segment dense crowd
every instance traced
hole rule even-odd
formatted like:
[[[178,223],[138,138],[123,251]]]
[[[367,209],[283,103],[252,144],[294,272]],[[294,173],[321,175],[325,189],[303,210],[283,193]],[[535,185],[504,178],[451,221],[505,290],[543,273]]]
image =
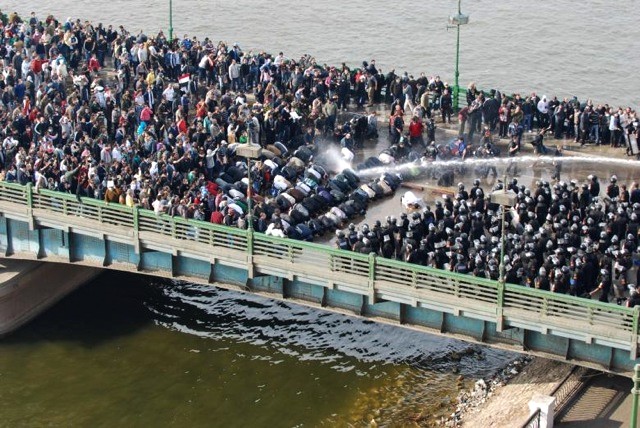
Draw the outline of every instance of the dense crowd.
[[[376,110],[339,124],[341,110],[359,111],[380,103],[390,104],[389,131],[390,148],[362,167],[377,166],[395,160],[434,157],[435,120],[450,122],[453,111],[452,88],[438,77],[384,74],[372,60],[355,69],[319,64],[308,54],[295,61],[281,53],[245,52],[238,46],[189,36],[169,41],[161,31],[155,37],[81,20],[29,17],[23,20],[16,14],[1,15],[2,34],[0,46],[0,179],[74,194],[79,198],[94,198],[179,216],[246,228],[249,218],[257,231],[304,240],[339,227],[366,210],[368,201],[395,191],[403,174],[385,174],[365,184],[350,168],[332,178],[316,161],[320,146],[337,144],[348,161],[366,138],[377,138],[378,127]],[[520,202],[509,221],[507,280],[577,295],[610,288],[613,262],[627,266],[637,238],[638,201],[616,197],[602,202],[590,189],[580,191],[576,184],[542,185],[532,190],[516,187]],[[463,188],[457,198],[437,207],[361,231],[362,237],[353,229],[339,239],[339,247],[495,278],[497,266],[496,208],[487,203],[478,185],[467,196]],[[471,84],[467,92],[467,104],[458,112],[461,140],[472,141],[481,126],[512,138],[515,153],[525,132],[540,128],[540,146],[545,131],[587,142],[629,146],[639,128],[635,112],[568,100],[503,95],[496,91],[484,94]],[[260,144],[263,155],[249,169],[246,160],[235,155],[239,144]],[[246,194],[254,201],[250,217]]]
[[[611,300],[631,307],[640,303],[635,286],[638,282],[634,260],[637,255],[640,212],[640,189],[637,182],[628,187],[617,183],[617,176],[612,176],[606,188],[601,190],[598,178],[590,175],[586,183],[560,181],[553,185],[546,181],[538,181],[532,189],[519,185],[516,178],[507,183],[498,183],[493,190],[502,190],[505,185],[517,195],[516,205],[505,212],[504,251],[504,280],[509,283],[577,296],[592,297],[607,302]],[[499,279],[502,240],[501,207],[491,201],[477,178],[470,190],[461,182],[454,197],[445,196],[432,207],[424,206],[420,200],[409,197],[404,204],[413,212],[387,217],[386,222],[377,221],[372,225],[364,224],[358,229],[352,222],[347,229],[336,231],[338,248],[367,254],[373,252],[380,256],[495,280]]]

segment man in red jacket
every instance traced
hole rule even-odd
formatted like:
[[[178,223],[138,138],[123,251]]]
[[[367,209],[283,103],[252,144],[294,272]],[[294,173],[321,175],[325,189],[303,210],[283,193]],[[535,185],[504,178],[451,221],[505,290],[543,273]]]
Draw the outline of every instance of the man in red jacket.
[[[210,220],[211,223],[220,224],[222,224],[224,219],[224,215],[219,211],[216,210],[211,213]]]
[[[100,69],[100,64],[97,58],[96,54],[92,54],[88,62],[87,67],[90,72],[98,72]]]
[[[153,115],[153,110],[148,106],[150,105],[146,104],[140,114],[140,120],[148,124],[150,122]]]
[[[413,148],[417,144],[424,146],[424,141],[423,137],[424,125],[418,116],[414,116],[409,126],[409,136],[410,144]]]

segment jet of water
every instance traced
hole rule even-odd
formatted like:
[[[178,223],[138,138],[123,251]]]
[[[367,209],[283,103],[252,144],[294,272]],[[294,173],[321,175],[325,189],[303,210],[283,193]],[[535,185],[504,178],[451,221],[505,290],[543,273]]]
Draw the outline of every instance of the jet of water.
[[[540,156],[526,155],[528,156],[493,158],[471,158],[464,160],[455,159],[449,160],[435,160],[433,161],[425,160],[380,166],[360,170],[356,172],[361,178],[378,176],[384,173],[400,173],[408,168],[417,169],[422,173],[437,170],[460,167],[496,166],[501,166],[515,164],[524,164],[538,167],[551,166],[555,162],[559,162],[565,165],[572,163],[592,163],[614,165],[618,165],[624,167],[639,167],[640,165],[636,160],[619,159],[600,156],[560,156],[556,157],[552,156]]]

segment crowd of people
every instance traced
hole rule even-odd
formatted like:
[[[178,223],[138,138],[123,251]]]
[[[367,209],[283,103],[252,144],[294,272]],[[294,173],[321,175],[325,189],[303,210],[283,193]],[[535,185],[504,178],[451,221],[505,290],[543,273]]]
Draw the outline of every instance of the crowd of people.
[[[519,140],[524,132],[533,132],[535,125],[539,131],[546,129],[551,132],[555,139],[571,139],[583,146],[589,143],[625,148],[628,155],[635,155],[639,154],[637,142],[640,138],[640,126],[637,112],[630,107],[617,107],[606,104],[594,104],[590,98],[583,104],[576,98],[565,98],[561,101],[555,96],[550,99],[545,95],[541,97],[534,92],[524,98],[520,94],[506,95],[494,90],[490,91],[488,95],[477,89],[475,83],[471,82],[466,92],[467,105],[460,110],[458,114],[460,135],[464,135],[468,125],[468,136],[471,141],[475,132],[479,131],[482,123],[493,131],[497,129],[501,138],[515,137]]]
[[[388,173],[365,184],[350,168],[333,177],[315,161],[320,147],[335,143],[351,154],[368,138],[377,138],[378,124],[375,110],[340,124],[342,110],[359,111],[383,102],[390,105],[389,131],[390,149],[380,155],[416,160],[434,150],[436,115],[444,122],[451,122],[453,88],[437,77],[384,74],[372,60],[357,68],[321,65],[307,54],[295,62],[282,53],[244,52],[238,45],[186,36],[171,41],[160,31],[155,37],[81,20],[40,19],[33,13],[24,19],[14,13],[0,16],[2,35],[0,46],[0,179],[75,194],[79,200],[93,198],[185,217],[245,228],[250,220],[258,232],[309,240],[364,213],[370,200],[395,192],[403,175]],[[512,215],[508,243],[507,281],[581,295],[611,288],[611,261],[626,266],[636,244],[639,201],[619,196],[603,201],[592,191],[593,181],[585,191],[575,185],[543,183],[535,190],[516,187],[521,201]],[[482,190],[477,184],[467,196],[462,187],[458,197],[431,211],[426,210],[361,231],[362,237],[353,229],[339,239],[339,247],[484,276],[496,276],[496,207],[487,204]],[[471,141],[481,125],[519,143],[523,133],[536,127],[579,140],[627,146],[638,129],[636,112],[558,99],[507,97],[494,90],[486,96],[471,84],[467,92],[468,103],[459,112],[460,135]],[[263,155],[249,169],[246,160],[235,153],[241,144],[259,144]],[[254,201],[250,214],[246,195]]]
[[[515,206],[505,211],[504,249],[504,280],[508,283],[622,304],[632,307],[640,303],[636,285],[640,280],[635,264],[640,226],[640,186],[634,182],[629,189],[625,184],[620,185],[614,175],[605,189],[601,189],[598,176],[591,176],[582,184],[575,180],[553,184],[540,179],[532,189],[522,185],[515,179],[507,183],[498,183],[492,190],[501,190],[506,186],[517,195]],[[454,197],[446,195],[432,207],[424,206],[419,199],[409,198],[405,205],[410,209],[398,217],[388,216],[385,222],[377,221],[372,225],[364,224],[358,228],[352,223],[345,229],[336,231],[336,244],[339,248],[367,254],[374,253],[380,256],[495,280],[500,280],[500,263],[503,233],[501,221],[501,207],[491,201],[477,178],[470,189],[461,182]]]

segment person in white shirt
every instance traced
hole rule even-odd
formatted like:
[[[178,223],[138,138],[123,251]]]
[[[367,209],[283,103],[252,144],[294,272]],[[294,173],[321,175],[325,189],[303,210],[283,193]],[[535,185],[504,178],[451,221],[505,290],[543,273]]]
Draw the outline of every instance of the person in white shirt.
[[[231,89],[234,90],[239,90],[240,88],[240,70],[241,68],[239,63],[234,59],[229,67],[228,73],[231,81]]]
[[[161,195],[157,195],[156,200],[153,201],[152,205],[155,215],[159,215],[165,212],[167,207],[167,201],[163,199]]]
[[[546,115],[548,112],[548,102],[546,96],[543,96],[539,102],[538,103],[537,108],[540,113]]]
[[[112,157],[115,162],[119,162],[122,160],[122,156],[120,148],[116,145],[114,145],[113,150],[112,148],[111,155]]]
[[[285,58],[283,52],[279,52],[279,53],[274,59],[274,64],[279,67],[284,61]]]
[[[176,107],[175,105],[176,103],[175,91],[174,86],[170,84],[167,87],[163,92],[162,96],[169,104],[171,106],[172,112],[175,111]]]

